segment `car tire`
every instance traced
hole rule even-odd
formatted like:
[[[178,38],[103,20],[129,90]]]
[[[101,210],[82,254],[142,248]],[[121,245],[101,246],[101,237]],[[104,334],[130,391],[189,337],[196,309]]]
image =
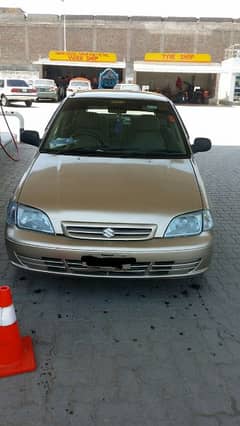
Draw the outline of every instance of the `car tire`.
[[[27,107],[31,107],[32,105],[32,101],[28,101],[30,100],[26,101],[25,100],[25,104]]]
[[[8,106],[9,104],[9,102],[5,95],[2,95],[1,100],[2,107],[3,106]]]

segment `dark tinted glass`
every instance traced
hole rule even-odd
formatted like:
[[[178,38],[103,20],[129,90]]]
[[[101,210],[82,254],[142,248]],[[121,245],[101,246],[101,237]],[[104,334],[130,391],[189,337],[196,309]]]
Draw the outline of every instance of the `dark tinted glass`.
[[[12,87],[28,87],[28,85],[24,80],[18,79],[10,79],[12,80],[7,80],[7,86]]]

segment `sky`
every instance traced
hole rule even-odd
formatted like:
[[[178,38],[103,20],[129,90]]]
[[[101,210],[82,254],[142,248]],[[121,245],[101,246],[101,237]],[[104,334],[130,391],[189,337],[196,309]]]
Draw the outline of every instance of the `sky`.
[[[165,17],[169,16],[182,17],[198,17],[240,18],[240,0],[197,0],[173,0],[169,1],[163,0],[95,0],[88,1],[70,0],[0,0],[0,7],[18,7],[27,13],[42,13],[64,15],[62,14],[95,15],[116,15],[139,16],[158,16]]]

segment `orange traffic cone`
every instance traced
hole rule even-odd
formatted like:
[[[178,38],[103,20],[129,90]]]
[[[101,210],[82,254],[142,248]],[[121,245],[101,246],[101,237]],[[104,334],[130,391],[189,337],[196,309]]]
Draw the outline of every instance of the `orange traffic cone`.
[[[36,364],[33,349],[31,337],[21,337],[16,319],[15,311],[12,299],[11,291],[8,286],[0,286],[0,377],[7,376],[32,371],[36,369]]]

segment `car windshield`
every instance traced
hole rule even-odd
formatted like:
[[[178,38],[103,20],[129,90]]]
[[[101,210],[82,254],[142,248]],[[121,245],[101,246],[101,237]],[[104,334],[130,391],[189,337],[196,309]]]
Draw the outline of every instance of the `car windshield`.
[[[115,86],[116,89],[125,90],[139,91],[140,90],[140,86],[133,84],[125,84],[121,85],[122,84]]]
[[[87,88],[89,87],[89,83],[88,82],[80,81],[75,81],[70,83],[70,87],[82,87]]]
[[[11,79],[7,80],[7,86],[12,87],[28,87],[28,85],[25,80],[15,79]]]
[[[43,79],[38,79],[40,80],[35,80],[34,85],[41,86],[51,86],[55,85],[55,82],[53,80]]]
[[[144,100],[128,99],[79,99],[69,99],[65,102],[52,123],[43,140],[40,151],[51,153],[69,155],[103,156],[137,158],[184,158],[189,157],[189,150],[184,132],[170,103],[163,101],[148,102]]]

